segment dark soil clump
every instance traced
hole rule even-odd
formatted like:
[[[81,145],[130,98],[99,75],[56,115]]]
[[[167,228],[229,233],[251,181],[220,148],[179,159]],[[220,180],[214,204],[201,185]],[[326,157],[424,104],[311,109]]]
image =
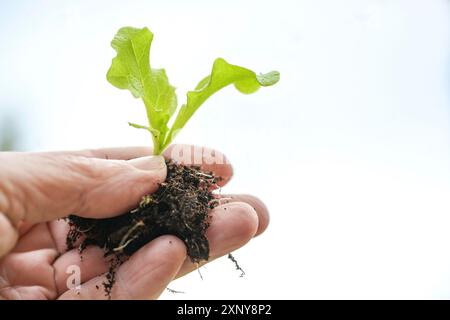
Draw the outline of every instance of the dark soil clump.
[[[105,294],[109,297],[115,281],[115,271],[130,255],[149,242],[159,236],[168,234],[177,236],[186,244],[188,256],[195,263],[209,259],[209,244],[205,234],[209,224],[209,212],[216,204],[215,198],[211,191],[215,187],[218,180],[213,174],[203,172],[197,167],[190,167],[168,162],[168,171],[166,180],[154,194],[145,196],[137,208],[123,215],[106,219],[95,219],[83,218],[72,215],[67,218],[71,227],[67,237],[67,248],[72,249],[81,236],[83,240],[79,246],[80,252],[89,245],[93,245],[103,248],[106,257],[112,257],[111,266],[104,284]]]

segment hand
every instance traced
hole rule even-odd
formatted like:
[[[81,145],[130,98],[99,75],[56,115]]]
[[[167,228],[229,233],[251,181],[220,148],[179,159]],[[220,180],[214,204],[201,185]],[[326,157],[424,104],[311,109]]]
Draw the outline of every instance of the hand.
[[[81,257],[77,249],[67,251],[65,241],[68,229],[67,223],[59,218],[72,214],[94,218],[106,218],[126,212],[138,203],[143,195],[154,192],[160,182],[165,181],[166,169],[163,157],[151,156],[151,149],[143,147],[133,147],[72,152],[27,153],[0,153],[0,298],[11,299],[106,299],[102,284],[109,266],[99,247],[87,247]],[[182,241],[172,235],[165,235],[153,240],[138,251],[117,270],[115,283],[112,292],[112,299],[156,299],[172,280],[188,273],[197,268],[186,255],[186,249]],[[223,203],[211,211],[212,219],[207,235],[210,245],[210,261],[237,249],[265,230],[269,221],[267,209],[257,198],[245,195],[223,196]],[[210,164],[210,155],[220,155],[209,150],[201,156],[202,168],[222,177],[221,185],[227,184],[232,175],[232,169],[226,160],[223,164]],[[81,290],[68,289],[67,283],[69,266],[79,266],[81,282]],[[171,149],[165,152],[166,159],[171,153]]]

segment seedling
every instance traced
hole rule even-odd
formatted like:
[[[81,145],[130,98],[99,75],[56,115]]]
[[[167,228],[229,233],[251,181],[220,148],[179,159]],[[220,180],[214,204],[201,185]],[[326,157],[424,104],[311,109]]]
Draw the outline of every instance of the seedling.
[[[119,216],[101,220],[83,218],[72,215],[67,218],[71,227],[67,239],[67,248],[72,248],[80,237],[84,236],[79,248],[81,252],[88,245],[95,245],[104,249],[106,256],[114,256],[104,286],[106,295],[110,297],[115,280],[115,271],[129,256],[160,235],[169,234],[175,235],[185,243],[189,257],[195,264],[209,259],[209,243],[206,237],[206,231],[209,226],[209,211],[219,204],[218,197],[211,192],[220,179],[211,172],[202,172],[200,167],[189,167],[178,163],[167,162],[167,179],[154,194],[145,195],[135,208]],[[132,127],[149,130],[153,140],[154,154],[161,154],[170,144],[179,132],[203,103],[214,93],[231,84],[241,93],[248,94],[256,92],[259,88],[275,84],[279,79],[279,73],[275,71],[258,75],[248,69],[230,64],[221,58],[215,60],[211,73],[200,81],[193,91],[188,91],[186,102],[179,109],[175,89],[169,82],[164,69],[153,69],[150,65],[150,47],[154,36],[147,27],[140,29],[129,27],[119,29],[112,42],[112,46],[117,53],[107,74],[108,82],[121,89],[127,89],[137,98],[141,98],[146,108],[148,125],[129,123]],[[238,270],[243,272],[232,255],[228,255]],[[168,124],[175,114],[172,124]]]
[[[153,38],[152,32],[146,27],[139,29],[131,27],[124,27],[117,32],[111,44],[117,53],[107,74],[107,79],[111,84],[120,89],[128,89],[135,98],[141,98],[144,103],[146,110],[148,125],[129,123],[132,127],[149,130],[153,138],[154,154],[160,154],[172,141],[193,115],[208,98],[221,89],[231,84],[240,92],[246,94],[254,93],[261,87],[271,86],[279,81],[279,72],[275,71],[259,75],[248,69],[230,64],[222,58],[218,58],[214,61],[211,73],[200,81],[193,91],[188,91],[186,102],[180,107],[172,125],[168,124],[178,109],[178,100],[175,92],[176,88],[170,84],[165,69],[153,69],[150,64],[150,49]]]

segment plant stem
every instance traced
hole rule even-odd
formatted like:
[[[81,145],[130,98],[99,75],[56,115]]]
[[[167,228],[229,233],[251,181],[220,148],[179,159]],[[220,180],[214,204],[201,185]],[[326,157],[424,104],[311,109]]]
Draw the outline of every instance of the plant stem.
[[[159,155],[161,154],[161,150],[160,148],[158,139],[156,139],[152,134],[153,140],[153,155]]]

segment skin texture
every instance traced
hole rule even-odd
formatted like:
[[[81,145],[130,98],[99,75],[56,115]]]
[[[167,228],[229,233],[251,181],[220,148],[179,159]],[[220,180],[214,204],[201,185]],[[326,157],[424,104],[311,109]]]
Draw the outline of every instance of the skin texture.
[[[109,265],[100,248],[88,247],[81,256],[77,249],[66,251],[65,243],[68,227],[64,220],[58,219],[72,213],[85,217],[102,218],[114,216],[133,208],[143,195],[154,192],[166,176],[166,168],[163,157],[151,157],[151,149],[142,146],[69,152],[25,153],[0,153],[0,299],[106,299],[102,286]],[[152,241],[138,251],[118,269],[112,295],[112,299],[157,299],[172,280],[195,270],[198,266],[192,264],[186,255],[186,249],[182,241],[173,236],[165,235]],[[259,199],[249,195],[221,195],[220,204],[211,211],[211,225],[207,232],[211,250],[210,261],[237,249],[265,230],[269,221],[268,210]],[[215,150],[203,149],[201,156],[184,157],[182,161],[202,165],[203,169],[214,172],[223,178],[220,185],[224,185],[232,178],[232,167],[223,156]],[[81,290],[67,289],[68,266],[79,266],[81,279]],[[220,156],[226,161],[214,164],[210,157]],[[164,155],[167,159],[173,156],[173,147],[167,150]],[[185,150],[198,150],[192,146],[180,146]]]

